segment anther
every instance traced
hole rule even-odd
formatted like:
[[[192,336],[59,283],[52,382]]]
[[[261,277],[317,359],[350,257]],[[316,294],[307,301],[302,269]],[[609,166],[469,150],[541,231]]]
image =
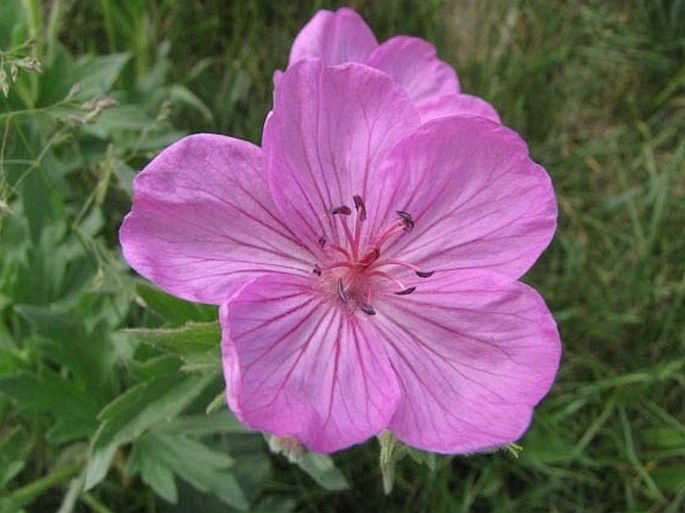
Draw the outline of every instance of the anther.
[[[402,296],[408,295],[412,293],[416,290],[416,287],[410,287],[405,289],[394,293],[394,294]]]
[[[345,205],[335,207],[331,208],[330,213],[334,215],[339,215],[337,214],[346,215],[351,215],[352,211],[349,207]]]
[[[365,205],[360,195],[354,195],[353,198],[354,204],[360,221],[365,221],[367,217]]]
[[[338,279],[338,284],[337,291],[340,298],[343,302],[348,302],[348,297],[343,284],[342,279]]]
[[[417,276],[421,277],[422,278],[427,278],[433,275],[435,271],[426,272],[422,271],[416,271]]]
[[[317,264],[315,264],[312,270],[312,273],[318,276],[321,276],[322,272],[320,266]]]
[[[404,230],[407,232],[411,232],[413,229],[415,224],[411,214],[401,210],[397,210],[396,213],[402,222],[404,226]]]
[[[318,245],[322,248],[324,248],[327,242],[325,238],[326,237],[320,236],[317,241]]]
[[[376,312],[374,308],[369,304],[365,303],[360,303],[359,307],[364,313],[370,316],[376,315]]]

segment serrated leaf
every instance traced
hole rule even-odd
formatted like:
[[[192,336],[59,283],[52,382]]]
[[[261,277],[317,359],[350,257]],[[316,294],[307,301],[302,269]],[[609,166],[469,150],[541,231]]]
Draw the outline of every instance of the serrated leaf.
[[[248,503],[234,476],[226,470],[233,466],[233,459],[226,454],[210,450],[200,442],[182,434],[163,433],[155,431],[150,433],[136,442],[136,447],[143,443],[143,454],[137,455],[139,459],[143,457],[155,460],[159,464],[163,464],[178,477],[200,491],[212,493],[225,503],[241,510],[247,509]],[[139,460],[136,465],[142,468],[143,463]]]
[[[73,382],[69,381],[50,371],[46,371],[39,376],[25,372],[21,372],[0,377],[0,392],[15,402],[20,410],[30,417],[49,415],[55,421],[49,432],[49,439],[58,442],[64,442],[87,436],[97,427],[96,415],[100,406],[97,399],[84,388]]]
[[[143,481],[149,486],[161,497],[167,501],[176,504],[178,497],[175,483],[173,473],[156,452],[157,448],[155,441],[154,435],[147,435],[142,437],[135,443],[128,462],[127,472],[130,476],[139,473]]]
[[[166,433],[170,434],[174,433],[197,437],[215,434],[243,434],[254,433],[254,431],[242,425],[232,413],[226,407],[222,411],[209,415],[201,415],[182,417],[177,418],[172,421],[158,427],[156,431],[160,433]]]
[[[102,423],[95,435],[91,444],[91,455],[86,471],[86,489],[92,488],[104,478],[115,451],[121,445],[130,442],[151,427],[161,422],[174,418],[192,402],[215,376],[185,375],[174,373],[141,383],[131,388],[108,405],[99,416]]]
[[[203,353],[210,349],[218,349],[221,338],[221,333],[217,322],[203,323],[197,323],[191,322],[179,328],[166,328],[150,329],[142,328],[124,330],[128,334],[132,335],[139,341],[151,345],[161,350],[182,356],[194,353]]]
[[[327,490],[336,491],[348,489],[349,485],[345,477],[335,465],[332,458],[327,455],[311,452],[307,452],[296,462],[300,467],[321,486]]]
[[[190,321],[203,322],[208,322],[217,319],[217,308],[213,306],[203,305],[182,300],[168,294],[155,287],[146,283],[138,283],[136,287],[137,294],[143,299],[147,306],[155,311],[163,317],[167,323],[176,326],[180,326]]]
[[[197,323],[191,322],[180,328],[134,329],[126,330],[125,333],[133,336],[136,340],[150,345],[160,350],[180,357],[183,361],[183,370],[189,372],[202,372],[217,374],[221,371],[221,361],[219,345],[221,338],[220,328],[216,322],[206,323]]]

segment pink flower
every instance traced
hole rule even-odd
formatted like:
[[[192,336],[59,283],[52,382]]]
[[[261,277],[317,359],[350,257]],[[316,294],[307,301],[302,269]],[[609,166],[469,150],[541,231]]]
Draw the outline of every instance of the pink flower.
[[[422,124],[416,104],[385,74],[356,62],[329,67],[308,59],[290,67],[281,78],[263,135],[263,149],[230,137],[204,134],[187,137],[163,151],[135,178],[133,206],[120,231],[124,255],[133,268],[168,292],[189,300],[221,304],[222,348],[229,406],[246,425],[282,437],[294,437],[312,450],[329,453],[361,442],[387,429],[412,447],[444,453],[472,452],[500,446],[519,438],[529,424],[533,409],[552,385],[560,357],[560,342],[553,318],[537,291],[517,281],[549,243],[555,230],[556,204],[550,179],[544,169],[530,160],[524,140],[508,128],[481,117],[445,117]]]
[[[289,66],[306,59],[322,59],[326,65],[335,65],[347,62],[358,62],[382,71],[387,74],[403,87],[417,108],[423,122],[447,115],[479,115],[499,122],[499,117],[495,109],[481,98],[460,92],[460,86],[457,75],[453,68],[438,58],[434,46],[420,38],[400,35],[392,38],[379,45],[371,29],[355,11],[346,8],[335,11],[319,10],[297,35],[290,53]],[[276,72],[274,79],[277,84],[281,72]]]

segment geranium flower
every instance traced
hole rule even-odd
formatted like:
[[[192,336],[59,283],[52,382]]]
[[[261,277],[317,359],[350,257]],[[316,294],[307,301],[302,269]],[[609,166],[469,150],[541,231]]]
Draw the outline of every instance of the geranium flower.
[[[238,139],[210,134],[190,135],[163,151],[135,179],[132,211],[126,218],[120,232],[124,255],[133,268],[170,293],[189,300],[219,304],[227,403],[247,426],[282,437],[293,437],[314,451],[331,452],[356,444],[387,429],[412,447],[446,453],[472,452],[500,446],[519,438],[530,422],[533,409],[552,385],[561,353],[554,319],[535,290],[517,281],[548,245],[555,229],[556,203],[549,175],[529,158],[525,143],[516,133],[499,124],[480,117],[446,117],[422,124],[417,108],[403,89],[382,72],[354,63],[330,67],[308,59],[290,67],[281,78],[263,134],[263,149]]]
[[[438,58],[434,46],[421,38],[402,35],[393,37],[379,45],[372,31],[359,14],[348,8],[342,8],[336,11],[319,10],[296,37],[290,53],[289,66],[306,59],[321,59],[326,65],[335,65],[347,62],[358,62],[382,71],[402,86],[416,106],[423,122],[447,115],[479,115],[499,122],[499,116],[491,105],[479,97],[462,93],[456,72],[451,66]],[[281,72],[277,71],[273,79],[277,84]]]

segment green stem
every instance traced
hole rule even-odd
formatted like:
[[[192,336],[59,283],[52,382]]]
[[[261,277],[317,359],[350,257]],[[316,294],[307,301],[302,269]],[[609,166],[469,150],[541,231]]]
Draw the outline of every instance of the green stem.
[[[22,0],[27,14],[27,25],[29,37],[34,41],[32,52],[32,57],[41,62],[43,47],[42,49],[43,42],[41,37],[42,33],[42,10],[40,0]],[[33,72],[29,77],[30,90],[29,97],[22,98],[30,108],[36,105],[38,93],[38,76]]]
[[[60,468],[49,474],[15,491],[5,499],[0,502],[0,510],[12,508],[19,508],[31,502],[37,497],[49,489],[71,478],[79,473],[82,469],[82,465],[78,463],[73,463]]]
[[[88,493],[82,494],[81,500],[86,504],[96,513],[114,513],[114,512],[96,499],[95,497]]]

